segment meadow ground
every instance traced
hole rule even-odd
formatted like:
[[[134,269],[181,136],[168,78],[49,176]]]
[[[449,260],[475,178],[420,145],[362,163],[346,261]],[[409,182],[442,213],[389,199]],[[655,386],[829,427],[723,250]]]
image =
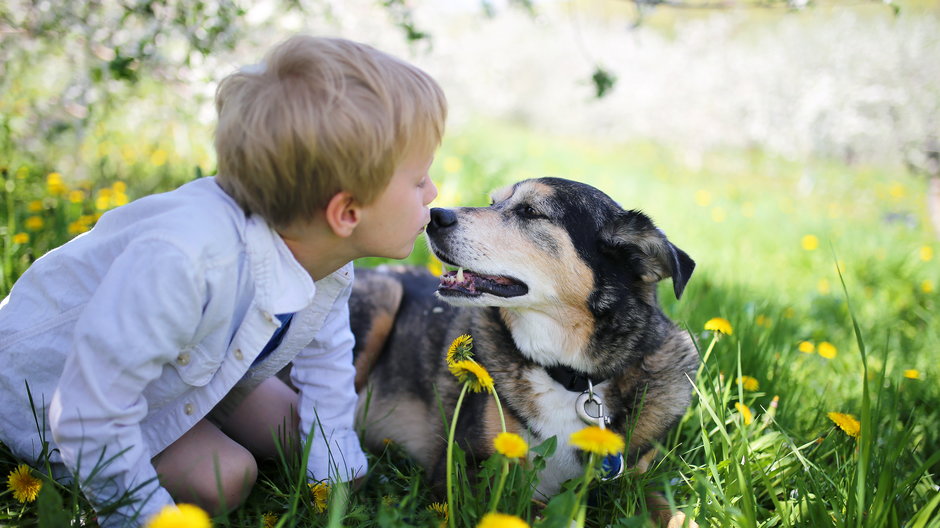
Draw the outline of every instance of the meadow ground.
[[[579,180],[600,187],[625,207],[644,210],[698,265],[682,299],[675,302],[664,288],[661,299],[668,314],[692,334],[706,360],[697,379],[694,403],[676,430],[663,441],[662,455],[648,472],[594,487],[586,494],[577,485],[544,509],[532,502],[526,484],[532,469],[514,463],[497,509],[544,526],[562,526],[585,505],[583,521],[588,526],[645,526],[643,489],[660,488],[671,502],[704,526],[940,526],[940,386],[937,382],[940,347],[938,303],[940,244],[925,222],[925,182],[898,169],[847,165],[831,161],[794,162],[755,151],[715,151],[692,159],[657,143],[600,144],[576,138],[551,137],[494,123],[475,123],[449,134],[432,170],[441,192],[436,205],[486,205],[490,189],[524,178],[551,175]],[[98,214],[149,192],[168,189],[195,174],[185,160],[168,163],[165,151],[102,161],[98,175],[83,182],[39,164],[4,167],[5,195],[0,204],[1,296],[34,258],[93,226]],[[301,469],[291,460],[268,464],[246,506],[213,521],[220,526],[437,526],[444,522],[443,505],[432,501],[423,474],[392,445],[372,459],[371,471],[363,486],[351,494],[341,488],[315,495],[299,477]],[[82,523],[93,514],[74,487],[44,481],[37,501],[23,501],[7,484],[0,493],[0,525]],[[503,466],[499,454],[486,464],[483,483],[458,481],[452,523],[474,527],[486,511]],[[0,472],[5,482],[20,463],[0,444]],[[715,317],[725,318],[732,330],[718,339],[704,325]],[[409,262],[439,269],[420,242]],[[543,444],[534,464],[552,449]]]

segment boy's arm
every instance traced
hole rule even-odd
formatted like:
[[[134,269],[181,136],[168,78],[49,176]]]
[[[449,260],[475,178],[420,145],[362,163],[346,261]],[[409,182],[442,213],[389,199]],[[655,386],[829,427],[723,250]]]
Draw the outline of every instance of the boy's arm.
[[[320,332],[310,345],[295,358],[291,376],[293,382],[300,392],[300,434],[303,441],[307,441],[307,434],[312,431],[312,443],[308,465],[308,472],[314,480],[333,479],[348,480],[365,475],[368,464],[355,431],[354,425],[357,397],[354,387],[355,372],[352,355],[354,338],[349,326],[348,302],[351,290],[350,284],[338,297]]]
[[[161,241],[135,241],[116,258],[77,321],[72,349],[50,405],[50,423],[53,435],[66,465],[79,478],[84,493],[99,512],[124,497],[135,501],[100,519],[102,526],[122,526],[144,521],[164,505],[174,503],[167,491],[160,486],[150,460],[152,455],[143,438],[140,424],[149,411],[143,392],[148,384],[159,377],[165,364],[174,360],[182,346],[189,342],[200,319],[205,295],[203,283],[190,259],[172,244]]]

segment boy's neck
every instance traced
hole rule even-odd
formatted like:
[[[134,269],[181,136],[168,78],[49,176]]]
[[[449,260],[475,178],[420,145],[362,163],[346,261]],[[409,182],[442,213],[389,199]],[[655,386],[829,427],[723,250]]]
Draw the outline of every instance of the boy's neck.
[[[348,250],[348,246],[343,239],[336,237],[324,222],[313,222],[303,225],[294,225],[276,230],[294,257],[316,282],[334,272],[355,258]]]

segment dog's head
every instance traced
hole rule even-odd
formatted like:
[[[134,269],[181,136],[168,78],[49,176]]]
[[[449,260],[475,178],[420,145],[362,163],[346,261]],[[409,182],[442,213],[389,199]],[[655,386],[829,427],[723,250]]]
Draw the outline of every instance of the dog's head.
[[[636,313],[636,306],[656,309],[656,282],[671,277],[676,297],[680,297],[694,268],[694,262],[686,253],[674,246],[646,215],[637,211],[625,210],[600,190],[585,184],[557,178],[541,178],[526,180],[493,192],[491,206],[476,208],[433,209],[427,232],[430,249],[445,264],[460,269],[445,271],[436,294],[453,305],[499,307],[512,314],[539,313],[557,319],[571,318],[558,323],[584,326],[582,339],[566,353],[553,354],[558,361],[570,363],[583,351],[600,321],[627,312]],[[533,343],[532,348],[547,346]]]
[[[624,210],[608,196],[592,186],[558,178],[542,178],[526,180],[493,192],[491,206],[477,208],[433,209],[427,232],[430,249],[444,263],[463,270],[445,272],[438,290],[439,295],[453,304],[520,307],[562,302],[591,302],[601,308],[610,302],[603,291],[620,286],[642,287],[672,277],[676,298],[680,297],[694,268],[694,262],[686,253],[674,246],[645,214]]]

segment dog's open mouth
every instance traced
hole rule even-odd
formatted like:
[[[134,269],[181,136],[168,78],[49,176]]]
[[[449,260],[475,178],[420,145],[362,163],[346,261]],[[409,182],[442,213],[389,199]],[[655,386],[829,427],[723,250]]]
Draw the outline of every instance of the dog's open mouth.
[[[524,295],[528,292],[528,287],[522,282],[507,276],[484,275],[460,268],[456,270],[445,271],[440,278],[440,284],[438,288],[438,294],[445,296],[479,296],[485,293],[501,297],[514,297]]]

